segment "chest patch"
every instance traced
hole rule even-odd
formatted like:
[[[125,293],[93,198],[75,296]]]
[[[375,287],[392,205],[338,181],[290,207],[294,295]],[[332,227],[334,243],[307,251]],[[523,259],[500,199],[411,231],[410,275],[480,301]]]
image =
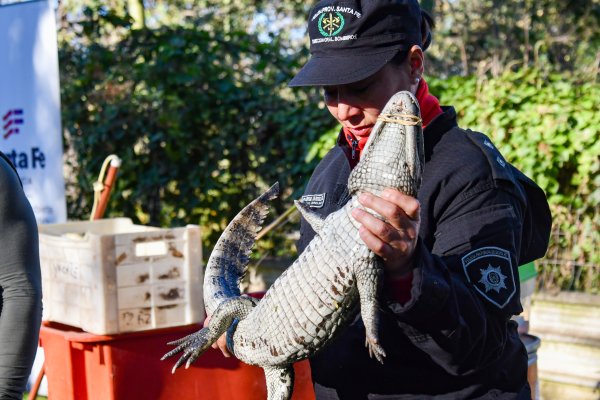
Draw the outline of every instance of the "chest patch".
[[[509,251],[496,247],[483,247],[478,249],[474,250],[462,257],[462,263],[466,276],[470,282],[483,298],[502,309],[507,305],[516,292],[516,285]]]
[[[312,208],[321,208],[323,207],[325,203],[326,193],[321,193],[319,194],[315,194],[303,195],[301,198],[301,202],[307,205]]]

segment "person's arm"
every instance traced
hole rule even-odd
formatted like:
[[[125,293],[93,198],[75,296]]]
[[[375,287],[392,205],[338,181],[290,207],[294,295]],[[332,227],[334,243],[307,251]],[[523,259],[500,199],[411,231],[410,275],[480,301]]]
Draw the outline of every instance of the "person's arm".
[[[36,353],[42,313],[42,296],[39,257],[37,224],[31,207],[24,193],[16,174],[4,160],[0,158],[0,399],[22,399],[26,385]]]
[[[396,315],[398,322],[414,345],[420,348],[449,372],[454,374],[465,373],[472,369],[477,369],[494,361],[502,352],[507,333],[506,325],[511,314],[520,312],[518,286],[517,255],[521,245],[521,206],[514,194],[495,188],[480,191],[454,204],[439,221],[435,235],[436,241],[432,252],[418,239],[414,239],[414,229],[418,230],[418,221],[411,225],[413,218],[393,224],[400,232],[394,246],[400,255],[405,254],[411,261],[397,264],[411,266],[413,275],[408,300],[404,303],[390,299],[389,309]],[[371,201],[367,206],[384,215],[386,206]],[[397,211],[388,211],[388,217],[403,214]],[[384,229],[380,227],[373,235],[383,235]],[[391,245],[387,244],[388,258],[391,258]],[[402,232],[401,226],[407,227],[412,233]],[[388,226],[387,240],[392,235]],[[386,280],[395,279],[387,275]],[[370,217],[364,216],[362,222]],[[386,247],[380,244],[379,249]],[[402,240],[409,242],[401,244]]]

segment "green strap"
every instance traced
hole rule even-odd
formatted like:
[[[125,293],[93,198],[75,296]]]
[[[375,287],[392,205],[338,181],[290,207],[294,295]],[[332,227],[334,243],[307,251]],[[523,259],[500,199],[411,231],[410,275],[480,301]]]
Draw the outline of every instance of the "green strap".
[[[519,269],[519,275],[521,283],[537,276],[537,272],[533,261],[526,264],[519,266],[518,271]]]

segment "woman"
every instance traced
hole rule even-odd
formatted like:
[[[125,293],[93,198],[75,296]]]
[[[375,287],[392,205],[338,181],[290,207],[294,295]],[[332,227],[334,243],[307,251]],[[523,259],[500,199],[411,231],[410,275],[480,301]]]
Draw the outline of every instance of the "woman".
[[[312,57],[291,82],[290,86],[321,86],[329,113],[343,126],[336,144],[316,168],[304,194],[324,201],[306,203],[324,216],[342,207],[346,199],[348,174],[360,157],[360,153],[381,110],[391,96],[401,90],[411,91],[419,100],[423,119],[426,159],[422,185],[417,200],[390,189],[380,197],[364,193],[359,197],[362,204],[385,217],[385,222],[355,208],[353,216],[361,224],[360,235],[369,248],[384,260],[387,302],[382,307],[381,342],[388,355],[383,364],[371,359],[366,348],[364,327],[359,317],[329,346],[310,361],[317,399],[421,399],[435,396],[439,399],[530,398],[530,391],[527,381],[527,354],[510,317],[520,313],[518,266],[545,255],[552,220],[543,191],[506,161],[485,135],[458,128],[453,107],[441,107],[423,80],[424,54],[431,40],[431,20],[415,0],[320,1],[311,11],[308,22]],[[298,248],[301,253],[315,233],[303,220]]]
[[[0,151],[0,399],[9,399],[21,400],[36,353],[42,313],[41,286],[37,226],[32,209],[24,193],[16,171],[8,159]]]

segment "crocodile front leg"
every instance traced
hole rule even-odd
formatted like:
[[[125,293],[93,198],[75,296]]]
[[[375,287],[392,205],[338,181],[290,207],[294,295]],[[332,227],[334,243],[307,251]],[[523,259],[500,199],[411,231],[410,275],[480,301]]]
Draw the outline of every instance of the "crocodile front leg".
[[[357,287],[359,292],[361,316],[363,320],[366,332],[366,340],[365,345],[368,347],[370,356],[376,358],[381,364],[386,354],[379,342],[379,326],[380,312],[378,294],[381,293],[383,284],[383,267],[380,261],[374,253],[370,252],[369,257],[366,259],[365,266],[356,273]]]
[[[178,346],[163,356],[160,360],[164,360],[182,351],[183,354],[174,366],[172,372],[174,373],[177,368],[186,363],[186,369],[192,363],[204,352],[224,333],[230,328],[235,320],[240,320],[247,316],[256,304],[256,300],[248,297],[238,297],[225,300],[218,306],[211,318],[207,326],[195,333],[167,344]]]

